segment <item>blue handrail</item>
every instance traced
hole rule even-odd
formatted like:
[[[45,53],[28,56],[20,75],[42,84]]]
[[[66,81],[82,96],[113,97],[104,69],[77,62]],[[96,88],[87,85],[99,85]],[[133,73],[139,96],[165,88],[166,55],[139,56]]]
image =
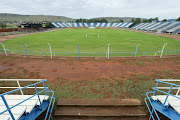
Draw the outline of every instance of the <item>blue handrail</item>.
[[[144,99],[148,109],[150,113],[150,117],[149,120],[150,120],[152,116],[153,120],[155,120],[153,115],[153,111],[158,119],[159,120],[160,120],[160,119],[156,111],[156,110],[153,105],[151,101],[151,97],[150,99],[149,94],[153,94],[155,92],[147,92],[146,94],[147,98]],[[149,102],[152,108],[152,111],[151,111],[149,106],[146,100],[148,99]]]
[[[156,87],[153,87],[154,92],[147,92],[146,95],[147,96],[144,100],[148,109],[150,113],[150,115],[149,120],[152,118],[154,120],[155,120],[153,115],[153,111],[158,119],[159,120],[160,120],[160,119],[157,113],[155,108],[152,103],[152,99],[149,95],[149,94],[153,94],[154,97],[156,93],[157,90],[159,92],[167,95],[163,104],[163,107],[169,107],[169,105],[167,106],[165,106],[169,96],[172,96],[176,98],[180,99],[180,97],[179,97],[175,95],[171,94],[171,92],[174,86],[175,87],[180,87],[180,85],[175,84],[167,82],[157,79],[155,81],[157,82]],[[163,91],[158,89],[159,82],[160,83],[164,83],[162,84],[170,85],[169,90],[168,92]],[[147,98],[152,108],[152,110],[150,110],[150,108],[147,102]]]
[[[27,86],[25,86],[21,88],[10,91],[2,94],[0,94],[0,96],[9,94],[14,92],[19,91],[32,86],[42,83],[48,80],[43,80],[41,81]]]
[[[9,107],[9,109],[15,108],[13,108],[36,96],[36,95],[38,95],[38,94],[35,94],[32,96],[20,102],[13,106],[12,107]],[[0,113],[0,115],[8,111],[8,110],[5,110],[4,111]],[[42,90],[41,92],[39,92],[39,94],[45,91],[45,90]],[[4,95],[1,96],[3,99]],[[4,102],[6,102],[6,100]],[[47,89],[46,89],[47,90]],[[6,106],[7,107],[7,106]]]
[[[46,114],[45,119],[43,120],[46,120],[48,116],[48,112],[49,113],[50,113],[48,120],[50,120],[50,117],[52,117],[52,112],[54,105],[55,102],[54,93],[53,91],[48,91],[46,92],[51,92],[52,93],[51,97],[52,96],[51,98],[50,96],[51,100],[48,107],[47,111],[48,111]],[[52,99],[53,99],[53,103],[52,103]],[[51,106],[51,102],[52,104],[52,108]],[[49,112],[49,111],[50,111],[51,112]]]
[[[48,97],[51,99],[49,103],[48,108],[45,119],[43,120],[47,120],[47,117],[49,113],[49,118],[48,120],[52,119],[52,111],[54,104],[55,100],[54,96],[54,92],[52,91],[47,91],[48,89],[48,87],[45,87],[45,83],[44,82],[48,80],[42,80],[42,81],[26,86],[22,87],[18,89],[13,90],[2,94],[0,94],[0,96],[2,99],[7,109],[1,112],[0,111],[0,115],[8,111],[12,119],[13,120],[15,120],[14,116],[11,111],[11,109],[25,102],[26,101],[27,101],[32,98],[36,96],[38,96],[38,99],[40,103],[40,107],[41,105],[41,103],[39,95],[40,94],[43,92],[45,92],[46,96],[48,92],[51,92],[52,93],[51,97]],[[18,103],[11,107],[8,106],[10,105],[8,105],[6,100],[4,96],[5,95],[11,94],[11,93],[19,91],[25,89],[29,87],[32,87],[30,86],[34,86],[36,91],[36,94],[35,94],[28,98]],[[40,84],[43,83],[44,89],[40,91],[38,91],[36,85]]]

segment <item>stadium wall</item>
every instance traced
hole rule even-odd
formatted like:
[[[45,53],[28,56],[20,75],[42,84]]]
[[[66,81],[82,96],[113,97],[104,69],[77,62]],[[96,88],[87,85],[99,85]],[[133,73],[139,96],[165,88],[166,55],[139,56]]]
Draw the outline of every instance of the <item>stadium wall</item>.
[[[16,28],[10,28],[8,29],[0,29],[0,32],[9,32],[18,31],[18,29]]]

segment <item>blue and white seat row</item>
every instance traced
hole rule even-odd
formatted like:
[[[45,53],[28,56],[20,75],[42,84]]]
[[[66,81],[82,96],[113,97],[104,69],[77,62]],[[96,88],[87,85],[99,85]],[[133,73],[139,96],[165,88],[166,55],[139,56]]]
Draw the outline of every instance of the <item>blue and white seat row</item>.
[[[144,23],[140,23],[132,27],[132,29],[140,30],[144,30],[149,31],[156,32],[171,33],[176,34],[180,33],[180,22],[178,21],[176,22],[158,22]]]
[[[11,111],[15,118],[16,119],[18,120],[24,113],[24,112],[28,113],[28,114],[32,112],[32,111],[36,106],[36,105],[40,106],[40,103],[37,96],[34,97],[30,99],[31,100],[26,101],[18,106],[11,109]],[[23,101],[24,100],[29,99],[27,98],[32,97],[32,95],[6,95],[4,96],[9,106],[10,107],[11,107]],[[0,120],[6,120],[11,119],[9,112],[8,111],[6,112],[1,115],[0,116]],[[0,97],[0,112],[1,112],[7,109],[5,105],[4,104],[3,100]],[[49,97],[49,96],[42,95],[38,96],[40,97],[41,103],[45,100],[47,101]]]
[[[154,80],[157,82],[156,87],[153,87],[154,92],[147,92],[146,95],[145,102],[150,113],[150,115],[149,120],[161,120],[161,119],[157,111],[158,111],[168,118],[172,120],[180,120],[180,94],[179,96],[180,90],[180,86],[178,83],[180,80],[174,79],[156,79],[158,80]]]
[[[17,82],[18,87],[4,86],[6,87],[0,86],[0,90],[11,89],[15,89],[8,92],[0,94],[0,120],[34,120],[41,115],[41,113],[47,110],[46,115],[45,117],[44,115],[45,120],[52,120],[52,111],[54,104],[55,98],[52,96],[54,96],[54,92],[48,90],[48,87],[45,87],[45,81],[47,80],[35,79],[0,79],[0,82]],[[31,89],[31,93],[32,91],[36,91],[34,95],[34,93],[30,95],[25,95],[24,92],[25,89]],[[26,82],[37,82],[26,86],[22,87],[20,83],[21,81]],[[43,85],[43,87],[37,87],[35,86],[40,86],[38,85]],[[47,93],[51,93],[51,96],[47,95]],[[19,90],[21,93],[21,95],[18,94]]]
[[[63,28],[78,27],[114,27],[127,28],[129,27],[134,23],[130,22],[121,22],[115,23],[109,22],[99,23],[101,22],[97,23],[73,23],[59,22],[52,22],[53,25],[57,28]]]

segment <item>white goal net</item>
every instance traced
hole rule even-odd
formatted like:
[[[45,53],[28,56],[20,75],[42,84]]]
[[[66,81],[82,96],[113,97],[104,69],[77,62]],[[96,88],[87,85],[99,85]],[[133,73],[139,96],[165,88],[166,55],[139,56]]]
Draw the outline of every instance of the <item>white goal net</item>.
[[[89,29],[95,29],[95,27],[91,27],[93,26],[89,27]]]
[[[100,37],[99,33],[86,33],[86,38],[88,38],[88,37],[92,38],[92,36],[97,36],[98,40]]]

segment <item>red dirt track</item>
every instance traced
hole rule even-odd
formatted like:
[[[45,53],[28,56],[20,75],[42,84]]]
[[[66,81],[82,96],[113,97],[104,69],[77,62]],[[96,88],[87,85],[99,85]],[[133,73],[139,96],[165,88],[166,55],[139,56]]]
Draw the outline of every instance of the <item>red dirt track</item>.
[[[0,56],[0,74],[5,73],[3,74],[14,75],[16,78],[16,74],[21,74],[25,77],[30,78],[43,78],[51,81],[52,80],[60,79],[76,81],[82,80],[86,80],[91,81],[96,80],[100,78],[111,80],[116,79],[122,79],[127,78],[133,75],[139,75],[143,74],[149,76],[155,73],[152,71],[162,71],[164,70],[169,71],[173,74],[175,74],[180,75],[180,58],[179,56],[175,56],[161,59],[159,58],[137,58],[136,60],[132,59],[128,59],[110,60],[109,61],[105,60],[83,60],[77,61],[79,60],[65,59],[63,60],[58,58],[51,60],[50,58],[38,59],[40,58],[29,59],[18,57],[10,57]]]

